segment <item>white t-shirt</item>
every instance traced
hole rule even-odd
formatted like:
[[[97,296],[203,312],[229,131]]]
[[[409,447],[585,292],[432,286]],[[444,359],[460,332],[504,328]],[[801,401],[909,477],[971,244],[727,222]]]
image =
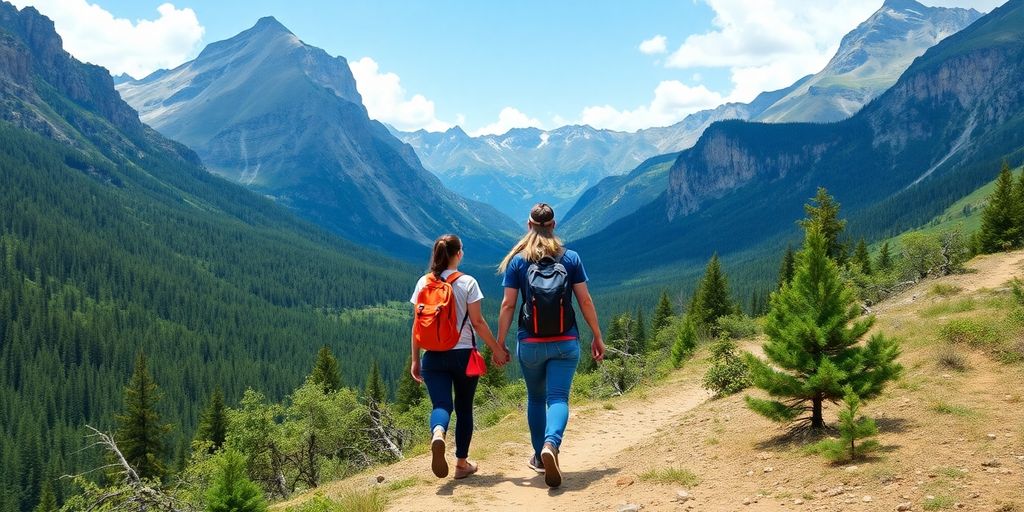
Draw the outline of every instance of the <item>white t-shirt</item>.
[[[467,304],[478,302],[484,298],[476,280],[468,274],[464,274],[453,283],[453,288],[456,301],[456,317],[460,327],[466,314]],[[459,341],[452,349],[472,348],[473,329],[471,320],[467,319],[461,333]],[[418,293],[425,285],[427,276],[422,276],[418,281],[409,302],[415,305]],[[441,273],[441,279],[447,279],[455,270],[446,270]]]

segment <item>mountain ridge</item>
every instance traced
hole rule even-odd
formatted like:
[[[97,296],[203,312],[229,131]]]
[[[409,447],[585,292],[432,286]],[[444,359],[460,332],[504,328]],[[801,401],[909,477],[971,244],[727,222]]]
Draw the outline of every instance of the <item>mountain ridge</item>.
[[[456,231],[485,259],[497,259],[518,226],[492,208],[461,197],[447,190],[437,177],[423,169],[411,147],[394,138],[383,124],[369,119],[346,60],[306,44],[272,17],[264,17],[249,29],[223,41],[211,43],[194,60],[135,82],[120,83],[118,90],[127,101],[139,108],[142,119],[165,135],[193,147],[211,171],[272,198],[310,220],[353,241],[408,259],[421,260],[434,239],[444,232]]]

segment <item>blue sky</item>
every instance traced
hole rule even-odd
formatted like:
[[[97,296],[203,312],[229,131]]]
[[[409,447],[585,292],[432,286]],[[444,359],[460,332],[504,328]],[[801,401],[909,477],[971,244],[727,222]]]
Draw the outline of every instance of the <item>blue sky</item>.
[[[137,75],[162,67],[172,67],[194,57],[206,44],[229,37],[253,25],[260,16],[273,15],[307,43],[350,60],[371,115],[404,129],[443,129],[457,123],[471,133],[502,132],[514,126],[532,125],[550,129],[568,123],[588,123],[598,127],[625,130],[670,124],[689,113],[730,100],[749,101],[758,91],[785,86],[804,74],[820,69],[836,49],[840,38],[881,6],[881,0],[836,0],[810,3],[803,0],[646,0],[642,2],[580,1],[455,2],[451,1],[304,2],[271,0],[172,1],[122,0],[14,0],[19,6],[33,5],[53,18],[69,52],[82,59]],[[929,0],[924,3],[967,6],[989,11],[999,0]]]

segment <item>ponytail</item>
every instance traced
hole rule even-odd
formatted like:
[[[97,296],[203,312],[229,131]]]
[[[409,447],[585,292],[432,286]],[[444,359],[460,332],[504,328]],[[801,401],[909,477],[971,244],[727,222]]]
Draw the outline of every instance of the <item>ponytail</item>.
[[[531,210],[528,224],[529,230],[513,247],[498,266],[498,272],[503,273],[516,254],[521,254],[528,262],[537,262],[546,256],[555,257],[560,253],[563,247],[562,241],[554,233],[554,212],[550,205],[543,203],[538,203]]]
[[[429,266],[429,270],[439,279],[442,272],[448,268],[452,258],[454,258],[462,248],[461,240],[455,235],[451,234],[446,234],[435,240],[432,251],[432,254]]]

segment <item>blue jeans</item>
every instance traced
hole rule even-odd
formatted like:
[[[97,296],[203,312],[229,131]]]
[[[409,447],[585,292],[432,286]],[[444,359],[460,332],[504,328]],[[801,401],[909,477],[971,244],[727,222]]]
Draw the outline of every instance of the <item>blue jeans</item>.
[[[466,377],[466,370],[471,349],[456,349],[447,351],[424,351],[421,362],[421,375],[426,385],[433,407],[430,417],[430,430],[440,425],[447,432],[452,411],[457,415],[455,434],[456,458],[467,458],[473,431],[473,400],[479,377]]]
[[[527,388],[527,417],[531,435],[531,442],[538,458],[545,442],[551,442],[556,448],[560,446],[568,418],[568,399],[574,374],[580,357],[580,348],[578,340],[553,342],[519,342],[517,351],[521,369]]]

